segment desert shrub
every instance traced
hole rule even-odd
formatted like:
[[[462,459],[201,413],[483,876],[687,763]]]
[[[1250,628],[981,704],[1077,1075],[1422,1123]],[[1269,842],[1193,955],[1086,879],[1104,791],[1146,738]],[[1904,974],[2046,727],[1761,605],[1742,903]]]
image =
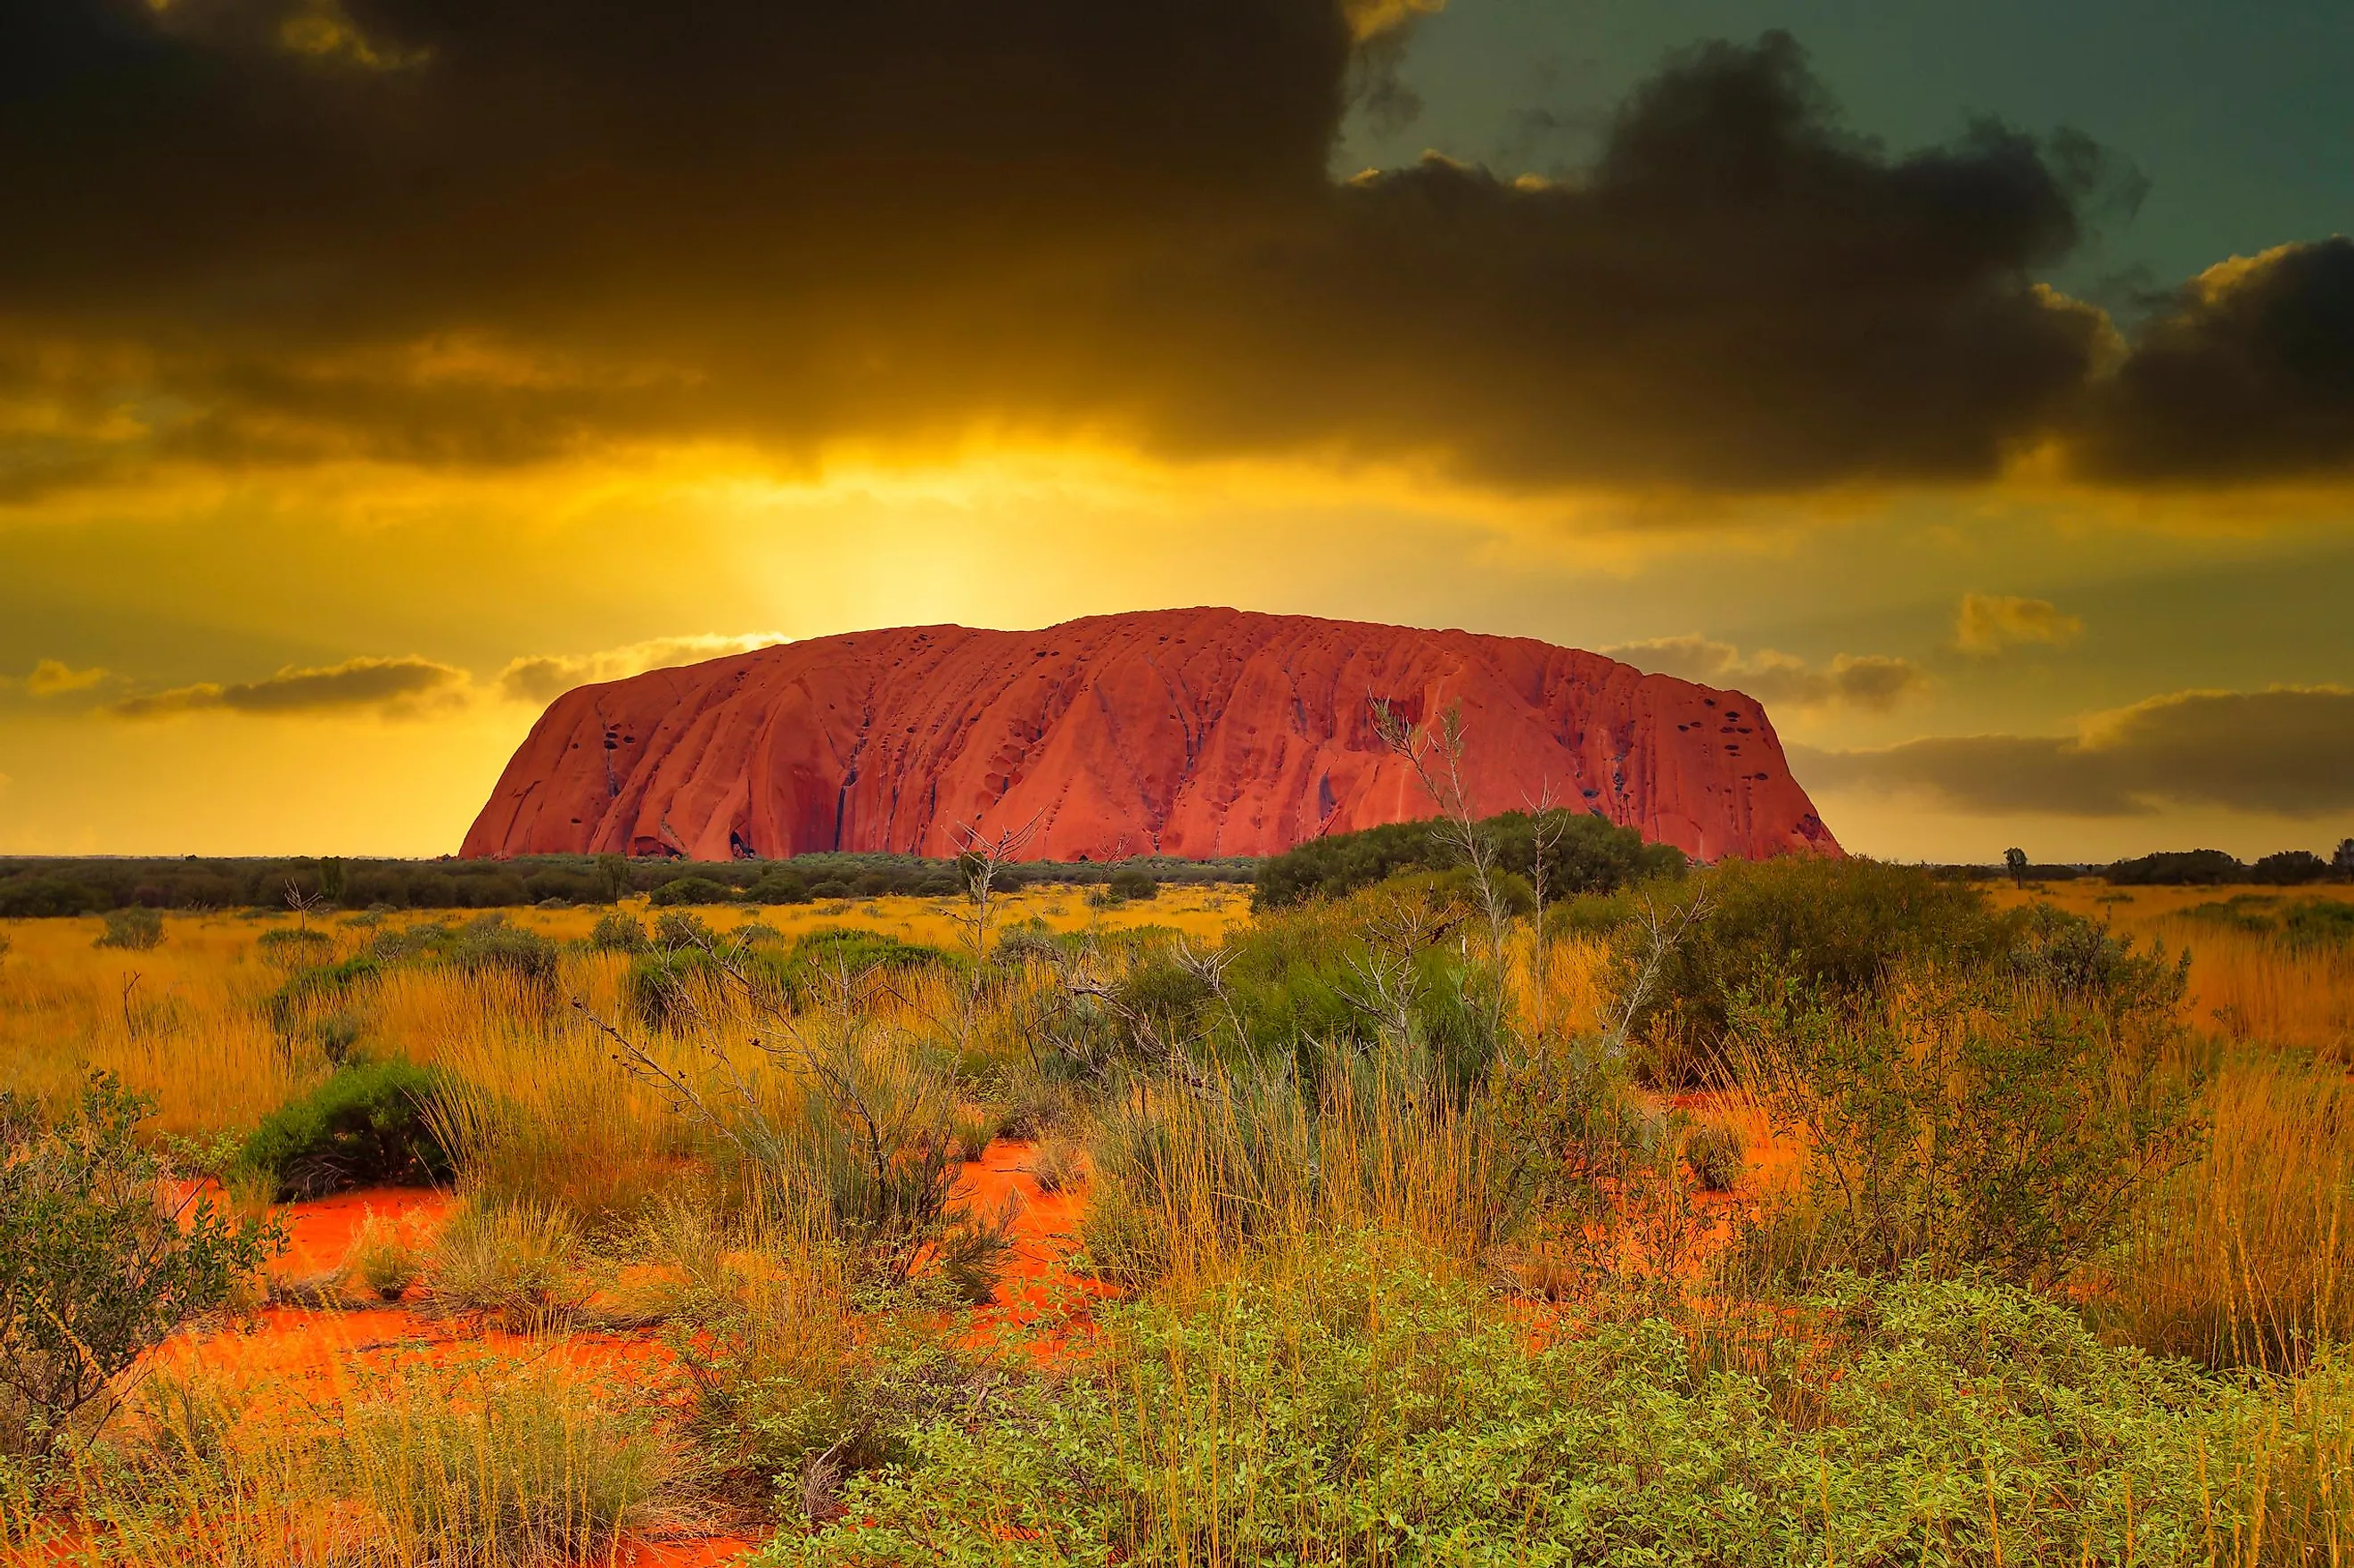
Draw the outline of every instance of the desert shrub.
[[[642,952],[650,945],[646,929],[635,916],[620,910],[612,910],[601,915],[592,928],[588,939],[591,951],[631,954]]]
[[[1776,1272],[1830,1266],[1885,1274],[1919,1261],[1945,1269],[1980,1267],[2021,1283],[2048,1284],[2092,1257],[2111,1241],[2143,1186],[2195,1153],[2199,1128],[2194,1094],[2168,1063],[2181,983],[2126,1012],[1980,974],[1914,967],[1892,979],[1884,993],[1860,1001],[1794,987],[1735,1010],[1740,1070],[1779,1119],[1801,1131],[1807,1153],[1805,1197],[1749,1238],[1750,1261]]]
[[[1616,826],[1591,813],[1554,810],[1541,816],[1511,811],[1486,819],[1475,827],[1494,848],[1499,866],[1533,887],[1541,872],[1549,900],[1611,892],[1645,878],[1681,875],[1686,858],[1671,846],[1646,844],[1637,831]],[[1426,821],[1391,824],[1313,840],[1259,863],[1252,906],[1260,911],[1288,907],[1316,897],[1340,898],[1407,871],[1447,871],[1458,863],[1458,853],[1439,822]]]
[[[655,907],[674,907],[735,902],[737,896],[737,890],[710,878],[696,876],[685,876],[663,884],[649,894],[649,903]]]
[[[345,1436],[354,1489],[389,1527],[387,1560],[436,1564],[442,1568],[504,1568],[519,1564],[607,1561],[624,1529],[640,1521],[670,1479],[673,1466],[642,1416],[614,1407],[592,1393],[583,1376],[558,1367],[514,1372],[462,1366],[453,1369],[414,1368],[352,1404]]]
[[[492,915],[470,922],[448,948],[447,959],[462,972],[480,978],[505,977],[543,991],[553,991],[560,969],[560,950],[554,939]]]
[[[1705,897],[1709,913],[1666,958],[1656,993],[1635,1022],[1635,1033],[1663,1031],[1688,1035],[1705,1047],[1721,1038],[1736,999],[1784,978],[1826,996],[1857,999],[1869,993],[1883,975],[1906,959],[1960,964],[1988,963],[2009,949],[2009,929],[1975,888],[1939,879],[1925,869],[1853,859],[1791,855],[1764,862],[1726,861],[1691,882],[1691,894]]]
[[[1198,1019],[1221,1054],[1234,1059],[1291,1058],[1300,1072],[1314,1075],[1337,1055],[1363,1050],[1388,1033],[1437,1062],[1448,1093],[1459,1094],[1483,1074],[1497,1047],[1496,975],[1450,936],[1465,919],[1461,906],[1430,902],[1416,885],[1401,880],[1343,899],[1260,918],[1227,937],[1221,988],[1214,1008],[1204,1002]]]
[[[811,893],[808,879],[797,871],[779,869],[765,873],[746,895],[748,901],[764,905],[801,905],[811,901]]]
[[[217,1204],[172,1195],[171,1171],[137,1134],[151,1104],[99,1074],[68,1115],[53,1119],[27,1102],[0,1091],[0,1512],[11,1481],[41,1481],[54,1457],[111,1414],[117,1380],[143,1354],[184,1323],[227,1302],[233,1287],[275,1249],[281,1233],[258,1220],[232,1223]]]
[[[905,1430],[906,1461],[852,1481],[840,1520],[769,1547],[765,1563],[1678,1563],[1758,1567],[1811,1562],[2005,1563],[2037,1565],[2182,1560],[2204,1541],[2252,1540],[2259,1515],[2285,1513],[2271,1475],[2238,1462],[2274,1408],[2264,1397],[2099,1345],[2065,1308],[2003,1287],[1918,1279],[1844,1282],[1798,1308],[1818,1337],[1776,1339],[1751,1367],[1710,1367],[1673,1324],[1654,1318],[1542,1338],[1486,1309],[1476,1291],[1390,1238],[1372,1238],[1174,1303],[1100,1308],[1095,1353],[1063,1379],[1029,1381],[978,1410],[939,1414]]]
[[[1723,1123],[1702,1122],[1691,1127],[1683,1135],[1682,1154],[1702,1189],[1714,1192],[1731,1192],[1737,1187],[1745,1169],[1745,1152],[1739,1130]]]
[[[459,933],[440,922],[426,921],[395,929],[378,931],[370,940],[366,955],[381,963],[390,964],[445,954],[458,939]]]
[[[335,947],[334,938],[326,930],[299,926],[273,927],[261,933],[256,939],[256,954],[280,968],[292,969],[326,965],[332,961]]]
[[[2282,918],[2282,933],[2290,946],[2301,949],[2327,948],[2354,945],[2354,903],[2330,898],[2320,898],[2296,904],[2288,909]]]
[[[309,1198],[356,1186],[431,1184],[450,1180],[452,1160],[432,1128],[431,1107],[444,1088],[438,1074],[398,1056],[378,1061],[355,1060],[345,1064],[316,1088],[270,1113],[246,1140],[239,1163],[269,1182],[281,1201]]]
[[[753,1242],[757,1266],[738,1271],[706,1267],[708,1309],[676,1328],[670,1340],[694,1389],[686,1425],[722,1489],[762,1503],[787,1520],[816,1520],[838,1513],[840,1488],[852,1476],[910,1457],[902,1435],[914,1424],[970,1404],[998,1381],[991,1361],[939,1328],[939,1302],[914,1292],[860,1292],[837,1255],[798,1237],[788,1246]]]
[[[2190,955],[2187,950],[2170,962],[2160,948],[2137,953],[2131,940],[2084,918],[2040,903],[2028,910],[2019,925],[2003,967],[2018,981],[2072,1000],[2097,1003],[2117,1016],[2171,1015],[2187,990]]]
[[[714,980],[768,1024],[751,1042],[775,1076],[730,1070],[710,1091],[642,1048],[623,1040],[621,1057],[630,1069],[667,1090],[697,1125],[740,1164],[747,1186],[781,1211],[814,1223],[869,1279],[896,1288],[920,1268],[939,1273],[970,1300],[988,1299],[1009,1241],[1012,1215],[960,1210],[954,1203],[961,1173],[956,1125],[964,1088],[956,1056],[900,1025],[879,971],[829,968],[793,1002],[734,969],[720,970]]]
[[[984,1158],[996,1132],[996,1121],[987,1114],[977,1110],[960,1108],[953,1117],[951,1124],[951,1138],[957,1158],[964,1163],[977,1162]]]
[[[381,966],[375,959],[362,954],[344,961],[300,970],[262,1001],[261,1010],[276,1033],[290,1042],[307,1036],[332,1065],[342,1065],[355,1055],[366,1025],[359,1004],[379,977]]]
[[[578,1306],[581,1294],[578,1268],[583,1241],[574,1222],[560,1210],[532,1204],[493,1204],[476,1199],[460,1205],[443,1224],[426,1260],[421,1278],[438,1309],[454,1314],[488,1316],[517,1333],[543,1330],[561,1321]]]
[[[101,948],[148,950],[159,946],[164,938],[164,919],[158,911],[140,905],[107,911],[103,918],[103,927],[94,945]]]
[[[1158,883],[1149,872],[1140,867],[1124,866],[1113,870],[1106,885],[1110,893],[1121,901],[1142,901],[1155,898],[1160,889]]]
[[[653,930],[652,946],[659,950],[673,953],[691,948],[708,948],[716,943],[716,933],[700,916],[684,909],[673,909],[657,917]]]
[[[1065,1135],[1050,1134],[1034,1148],[1028,1167],[1042,1192],[1052,1193],[1066,1192],[1077,1186],[1083,1181],[1085,1170],[1083,1150],[1077,1143]]]
[[[346,1282],[384,1301],[397,1300],[423,1274],[424,1257],[413,1240],[394,1224],[370,1211],[364,1218],[336,1271]]]
[[[642,953],[632,959],[621,979],[621,998],[630,1016],[644,1028],[654,1030],[676,1029],[689,1025],[698,1018],[696,988],[716,982],[721,966],[706,950],[692,947]]]
[[[788,979],[801,989],[828,975],[846,972],[854,975],[872,970],[904,970],[933,966],[954,967],[956,957],[939,948],[905,940],[886,933],[856,927],[828,927],[806,932],[793,943],[788,960]]]

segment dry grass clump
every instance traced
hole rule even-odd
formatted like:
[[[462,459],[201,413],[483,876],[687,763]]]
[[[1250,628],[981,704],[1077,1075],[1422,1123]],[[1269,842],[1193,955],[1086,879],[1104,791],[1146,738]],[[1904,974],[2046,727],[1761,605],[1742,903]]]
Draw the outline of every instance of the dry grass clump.
[[[336,1271],[344,1282],[382,1301],[397,1301],[425,1274],[426,1255],[410,1229],[369,1211],[365,1216]]]
[[[584,1374],[554,1363],[517,1369],[484,1359],[384,1366],[353,1359],[330,1367],[328,1404],[313,1393],[264,1381],[230,1385],[216,1377],[157,1377],[145,1389],[140,1420],[101,1463],[87,1464],[71,1480],[75,1546],[49,1548],[54,1560],[292,1568],[543,1568],[608,1560],[623,1531],[658,1521],[682,1490],[686,1467],[641,1417]],[[47,1532],[36,1526],[17,1533],[19,1547],[34,1547]]]
[[[422,1281],[437,1310],[453,1314],[487,1316],[514,1332],[536,1332],[560,1326],[578,1308],[587,1293],[580,1274],[584,1245],[576,1222],[562,1210],[526,1204],[496,1204],[476,1197],[462,1203],[447,1218],[426,1261]]]
[[[2107,1271],[2094,1282],[2093,1316],[2108,1332],[2163,1354],[2188,1356],[2214,1366],[2252,1366],[2277,1372],[2296,1372],[2349,1332],[2354,1294],[2354,1084],[2337,1067],[2278,1055],[2242,1054],[2231,1055],[2215,1070],[2204,1092],[2211,1128],[2200,1156],[2144,1198]]]

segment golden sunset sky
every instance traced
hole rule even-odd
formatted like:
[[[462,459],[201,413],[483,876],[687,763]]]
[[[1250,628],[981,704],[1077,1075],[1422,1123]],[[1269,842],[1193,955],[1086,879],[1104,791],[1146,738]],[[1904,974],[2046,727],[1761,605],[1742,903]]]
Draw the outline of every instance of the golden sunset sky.
[[[2144,11],[1956,5],[1863,20],[1852,6],[1378,0],[885,0],[855,8],[726,0],[570,8],[508,0],[58,0],[0,16],[0,853],[445,853],[543,705],[567,685],[782,639],[917,621],[1022,628],[1102,611],[1208,603],[1543,638],[1763,698],[1824,817],[1849,848],[1903,858],[2094,860],[2163,848],[2320,849],[2354,832],[2354,240],[2353,24],[2324,5]]]

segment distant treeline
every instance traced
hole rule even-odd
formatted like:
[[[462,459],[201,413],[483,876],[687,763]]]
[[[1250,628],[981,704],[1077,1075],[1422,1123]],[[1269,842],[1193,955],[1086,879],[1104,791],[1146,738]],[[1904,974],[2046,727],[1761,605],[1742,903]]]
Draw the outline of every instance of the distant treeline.
[[[891,895],[951,895],[966,886],[956,860],[882,853],[816,853],[779,861],[748,860],[712,863],[599,855],[544,855],[500,861],[314,858],[0,858],[0,918],[83,915],[135,906],[164,909],[285,908],[292,899],[342,908],[478,909],[546,904],[607,904],[642,893],[666,904],[735,901],[777,904]],[[1106,885],[1250,883],[1259,863],[1254,859],[1187,860],[1150,856],[1105,863],[1018,863],[999,868],[997,885],[1007,889],[1038,883]]]
[[[342,908],[481,909],[545,904],[608,904],[640,894],[668,905],[730,901],[775,905],[891,895],[949,895],[967,885],[955,860],[898,854],[828,853],[773,860],[708,863],[605,855],[542,855],[504,860],[407,860],[323,857],[225,858],[0,858],[0,918],[85,915],[133,906],[164,909],[279,909],[294,900]],[[1405,823],[1316,840],[1279,857],[1200,860],[1150,855],[1114,862],[1018,862],[999,868],[999,885],[1121,884],[1132,894],[1152,885],[1256,884],[1262,908],[1339,894],[1405,870],[1445,871],[1455,858],[1429,823]],[[2216,849],[2156,853],[2105,864],[2032,864],[2021,875],[2031,883],[2096,877],[2116,885],[2293,885],[2354,878],[2354,840],[2327,858],[2301,849],[2265,855],[2250,865]],[[1580,816],[1546,853],[1548,895],[1599,891],[1682,868],[1683,857],[1668,846],[1644,844],[1633,832]],[[1495,837],[1504,868],[1526,879],[1536,853],[1534,824],[1524,813],[1507,813],[1482,825]],[[2009,878],[2003,866],[1952,865],[1943,874],[1966,882]]]
[[[2158,853],[2104,864],[2028,864],[2018,875],[2025,882],[2058,882],[2094,877],[2113,885],[2253,885],[2292,886],[2331,881],[2354,880],[2354,840],[2348,840],[2328,858],[2303,849],[2276,852],[2250,863],[2215,849]],[[2010,880],[2014,873],[2003,866],[1972,865],[1947,869],[1970,880]]]

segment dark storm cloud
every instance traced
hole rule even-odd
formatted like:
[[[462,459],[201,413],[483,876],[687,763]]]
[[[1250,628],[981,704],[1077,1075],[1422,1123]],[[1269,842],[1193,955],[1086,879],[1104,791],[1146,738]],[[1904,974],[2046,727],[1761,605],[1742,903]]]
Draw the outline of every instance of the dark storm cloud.
[[[2343,473],[2354,468],[2354,239],[2339,237],[2316,243],[2294,244],[2215,268],[2181,289],[2140,336],[2129,359],[2097,390],[2086,440],[2088,465],[2113,477],[2163,480],[2227,480]]]
[[[2156,698],[2110,715],[2073,737],[1998,736],[1927,738],[1874,751],[1793,751],[1794,762],[1809,789],[1861,788],[1925,792],[1955,810],[1992,814],[2028,813],[2105,817],[2147,814],[2167,806],[2203,806],[2296,816],[2314,816],[2354,809],[2354,691],[2323,688],[2280,688],[2256,693],[2187,692]]]
[[[1166,455],[1432,456],[1474,483],[1799,488],[1867,479],[1978,479],[2071,423],[2108,344],[2104,318],[2032,285],[2129,184],[2084,141],[1981,125],[1954,143],[1897,155],[1850,134],[1787,37],[1681,55],[1621,108],[1587,176],[1568,185],[1515,181],[1439,159],[1336,185],[1325,167],[1347,105],[1405,113],[1395,54],[1419,5],[1333,0],[889,0],[853,6],[722,0],[552,6],[531,0],[7,0],[0,16],[0,177],[14,219],[0,269],[0,399],[38,413],[0,427],[0,490],[20,495],[174,456],[230,465],[352,456],[439,465],[526,461],[617,438],[717,435],[803,451],[832,438],[921,440],[972,429],[1106,434]]]
[[[411,715],[431,705],[460,699],[469,680],[464,671],[412,656],[385,659],[357,658],[327,668],[282,670],[274,675],[250,683],[205,683],[129,698],[111,705],[107,711],[123,718],[155,718],[193,712],[221,710],[260,716],[374,709],[393,716]]]

